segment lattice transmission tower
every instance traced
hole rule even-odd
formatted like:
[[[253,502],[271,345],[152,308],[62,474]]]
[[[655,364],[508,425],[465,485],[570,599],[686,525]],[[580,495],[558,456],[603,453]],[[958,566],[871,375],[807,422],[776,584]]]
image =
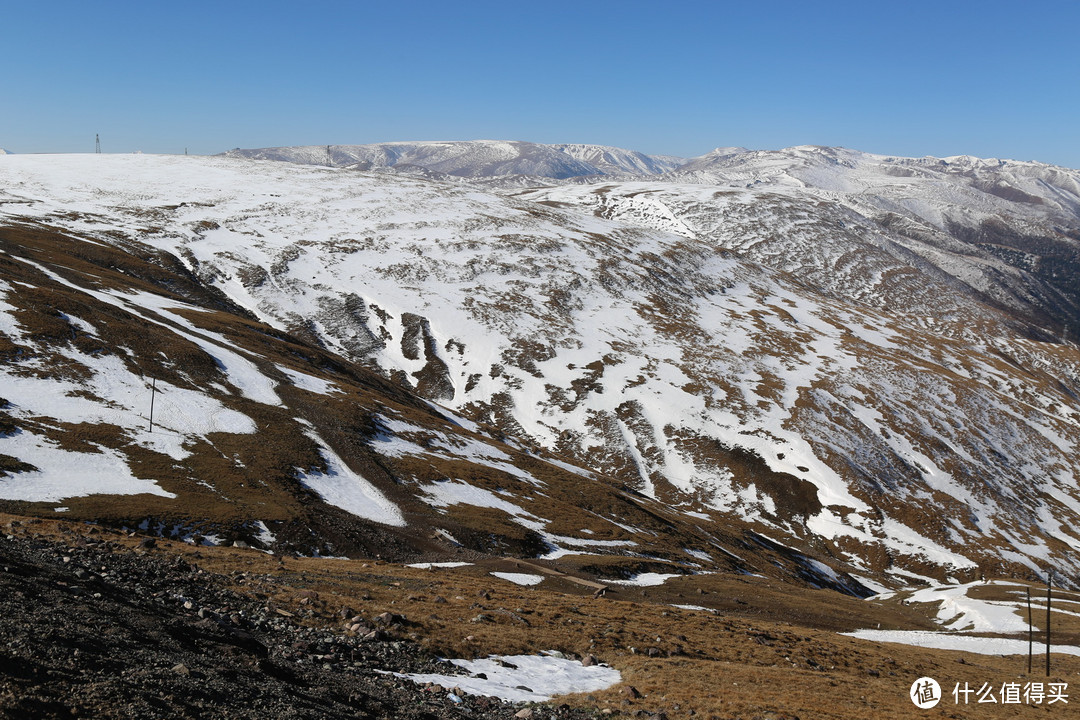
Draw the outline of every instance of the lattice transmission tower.
[[[100,155],[101,151],[100,137],[99,134],[95,134],[95,153]]]

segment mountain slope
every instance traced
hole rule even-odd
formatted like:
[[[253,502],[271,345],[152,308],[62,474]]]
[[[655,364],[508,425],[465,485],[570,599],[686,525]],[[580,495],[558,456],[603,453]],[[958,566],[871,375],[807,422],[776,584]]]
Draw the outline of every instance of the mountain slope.
[[[130,240],[115,248],[41,226],[22,224],[0,228],[3,305],[0,381],[0,495],[8,509],[85,518],[215,543],[241,540],[255,546],[335,555],[345,553],[407,557],[452,550],[459,544],[483,552],[557,556],[565,545],[581,552],[628,552],[640,547],[640,533],[661,538],[648,544],[655,564],[686,573],[692,559],[682,547],[713,547],[718,540],[661,506],[620,491],[612,483],[554,459],[547,460],[434,407],[375,374],[257,322],[215,290],[205,288],[173,257]]]
[[[517,549],[541,553],[593,540],[593,550],[668,543],[667,559],[688,548],[717,562],[764,552],[792,558],[780,542],[877,578],[1034,572],[1048,562],[1074,576],[1080,494],[1076,488],[1077,350],[1015,330],[1021,320],[977,295],[939,292],[953,307],[940,324],[968,330],[943,333],[936,319],[887,313],[884,305],[850,300],[736,256],[707,237],[650,229],[549,206],[570,196],[552,194],[526,201],[459,186],[343,171],[228,159],[128,157],[12,158],[0,167],[8,216],[53,224],[92,240],[121,246],[134,241],[184,261],[184,270],[228,302],[311,346],[319,345],[528,446],[551,451],[612,477],[682,514],[642,498],[631,503],[663,520],[656,526],[641,516],[605,533],[562,514],[592,479],[564,468],[565,482],[542,481],[518,450],[470,451],[479,438],[441,439],[452,430],[421,407],[364,423],[322,411],[323,397],[303,417],[346,464],[358,462],[340,450],[350,434],[365,426],[371,452],[402,461],[391,475],[466,527],[479,523],[465,507],[486,506],[480,516],[509,538],[518,527]],[[464,466],[432,465],[426,454],[456,448],[456,456],[487,458]],[[789,574],[827,583],[821,567],[789,558]],[[314,439],[308,451],[324,476],[334,460]],[[413,506],[384,483],[377,488],[407,514]],[[503,469],[477,489],[471,479],[483,466]],[[620,184],[546,191],[619,193]],[[720,539],[709,550],[688,538],[703,531]],[[508,476],[517,477],[514,500],[502,499]],[[612,489],[610,504],[634,498]],[[306,437],[305,425],[292,424],[290,434]],[[770,200],[740,191],[739,200]]]
[[[716,153],[690,162],[664,178],[676,185],[665,185],[654,198],[684,222],[690,230],[774,267],[782,257],[789,269],[846,299],[909,310],[913,314],[938,314],[932,301],[916,300],[875,287],[873,282],[915,271],[915,284],[944,282],[1060,335],[1080,316],[1080,286],[1076,286],[1080,215],[1080,172],[1036,163],[969,158],[895,158],[836,148],[801,147],[769,152]],[[758,227],[771,211],[780,217],[785,232],[761,233]],[[701,203],[704,187],[735,189],[719,202]],[[852,276],[851,268],[869,270],[863,277]],[[686,192],[687,182],[701,187]]]

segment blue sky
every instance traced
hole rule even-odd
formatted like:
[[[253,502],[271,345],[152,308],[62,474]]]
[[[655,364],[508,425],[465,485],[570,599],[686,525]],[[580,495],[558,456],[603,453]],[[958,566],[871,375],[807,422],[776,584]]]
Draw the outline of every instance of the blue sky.
[[[778,0],[723,2],[556,0],[528,3],[473,1],[324,2],[315,1],[61,2],[7,2],[2,16],[4,68],[0,73],[0,146],[14,152],[90,152],[97,132],[105,152],[217,153],[234,147],[486,138],[609,144],[654,153],[695,156],[722,145],[772,149],[801,144],[839,145],[871,152],[911,156],[967,154],[1040,161],[1080,168],[1080,3],[1059,1],[797,2]]]

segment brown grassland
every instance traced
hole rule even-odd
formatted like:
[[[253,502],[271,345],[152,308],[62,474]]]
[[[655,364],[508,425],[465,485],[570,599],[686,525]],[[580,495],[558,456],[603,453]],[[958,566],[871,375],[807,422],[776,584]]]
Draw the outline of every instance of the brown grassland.
[[[409,638],[441,656],[472,658],[552,649],[580,656],[591,654],[622,672],[622,683],[603,692],[561,697],[559,701],[609,715],[637,716],[642,711],[675,717],[762,718],[1067,717],[1073,704],[981,704],[957,705],[951,693],[956,683],[999,688],[1006,682],[1064,682],[1073,686],[1080,671],[1080,658],[1054,654],[1051,679],[1044,678],[1042,657],[1037,654],[1034,673],[1028,677],[1025,657],[979,655],[860,640],[838,633],[866,627],[925,629],[934,626],[920,608],[894,601],[866,601],[762,578],[723,574],[681,577],[656,588],[617,587],[596,598],[591,587],[569,580],[549,563],[463,556],[474,564],[457,568],[418,569],[376,560],[340,560],[277,556],[246,549],[195,546],[161,539],[152,550],[139,547],[140,536],[98,528],[124,552],[144,552],[183,557],[204,570],[229,577],[231,588],[292,616],[296,623],[340,629],[342,607],[370,616],[387,611],[406,617]],[[86,531],[86,524],[0,515],[0,528],[70,541]],[[923,675],[938,679],[946,696],[936,709],[919,711],[907,697],[912,682]],[[1080,621],[1075,615],[1056,611],[1051,618],[1058,643],[1080,643]],[[545,580],[538,586],[522,587],[488,574],[492,571],[545,573]],[[1058,602],[1080,603],[1080,593],[1059,593]],[[1001,590],[992,583],[978,590],[989,599]],[[681,609],[672,604],[692,604],[712,611]]]

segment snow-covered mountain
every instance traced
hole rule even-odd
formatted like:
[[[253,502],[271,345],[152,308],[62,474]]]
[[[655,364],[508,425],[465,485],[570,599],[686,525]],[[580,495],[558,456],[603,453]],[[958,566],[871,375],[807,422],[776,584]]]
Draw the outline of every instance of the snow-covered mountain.
[[[521,197],[575,206],[608,218],[672,232],[737,252],[744,257],[789,273],[818,292],[854,303],[948,326],[955,332],[982,332],[970,325],[973,304],[984,304],[1057,337],[1073,333],[1080,314],[1080,256],[1080,172],[1036,163],[955,157],[911,159],[872,155],[838,148],[800,147],[768,152],[724,148],[697,159],[656,180],[563,187],[526,193]]]
[[[527,142],[478,140],[473,141],[421,142],[396,142],[362,145],[309,146],[230,150],[225,156],[330,166],[354,166],[362,170],[393,168],[400,170],[419,169],[446,176],[470,178],[496,178],[508,176],[524,176],[557,180],[584,176],[660,174],[674,169],[686,161],[672,156],[653,156],[612,147],[576,144],[546,145]]]
[[[965,191],[994,172],[970,160],[970,172],[917,174],[925,161],[879,162],[902,170],[882,180],[840,151],[813,174],[788,158],[764,157],[753,170],[735,151],[708,162],[662,181],[615,181],[505,193],[391,175],[224,158],[129,156],[12,156],[0,164],[0,210],[8,223],[63,229],[76,257],[125,251],[187,279],[186,291],[169,278],[153,288],[101,289],[103,272],[115,283],[126,270],[115,258],[76,278],[55,242],[38,249],[14,236],[5,254],[6,372],[6,415],[23,430],[0,439],[7,466],[45,468],[53,451],[119,453],[132,444],[182,464],[196,446],[215,459],[215,473],[188,472],[189,482],[215,484],[224,467],[251,467],[251,458],[230,459],[228,438],[289,418],[281,434],[303,440],[306,462],[275,461],[279,470],[327,498],[361,492],[355,508],[397,506],[403,518],[446,512],[460,534],[480,523],[520,537],[516,547],[551,553],[573,549],[678,554],[678,544],[716,560],[788,547],[878,578],[1036,572],[1049,563],[1078,579],[1080,352],[1050,331],[1070,310],[1065,286],[972,245],[966,256],[945,217],[982,223],[990,214],[1013,232],[1061,227],[1055,247],[1068,247],[1075,172],[1058,168],[1015,170],[1020,191],[1040,201],[1006,199],[1014,184]],[[110,365],[169,369],[174,398],[188,382],[218,388],[217,405],[184,410],[172,446],[114,418],[111,445],[94,436],[72,449],[51,428],[68,421],[87,431],[99,413],[46,404],[42,392],[11,378],[102,378],[88,391],[116,413],[135,412],[111,393],[127,385],[145,394],[145,382],[111,380]],[[152,326],[169,325],[183,347],[123,351],[134,341],[117,339],[82,348],[75,340],[105,333],[85,311],[58,305],[48,330],[28,331],[29,307],[46,279]],[[276,331],[311,344],[300,367],[264,345]],[[142,490],[160,513],[185,486],[176,478]],[[566,509],[576,501],[614,523],[605,536]],[[1046,287],[1046,297],[995,297],[1008,279],[1018,288]],[[39,486],[42,476],[9,471],[3,487]],[[344,378],[333,356],[368,367],[374,374]],[[1001,270],[987,286],[960,261]],[[394,407],[370,394],[376,385],[399,388]],[[130,475],[152,483],[155,464],[140,461]],[[634,499],[643,516],[602,510]],[[898,217],[890,224],[868,210],[885,205]],[[366,397],[363,413],[341,409],[354,397]],[[285,386],[316,394],[289,402]],[[441,421],[412,392],[441,405]],[[367,491],[362,477],[385,478]],[[597,500],[583,488],[605,488]],[[369,519],[394,527],[389,515]]]
[[[597,175],[656,175],[675,170],[687,161],[683,158],[665,155],[648,155],[638,152],[614,147],[583,144],[558,144],[549,147],[588,164],[598,170]]]

